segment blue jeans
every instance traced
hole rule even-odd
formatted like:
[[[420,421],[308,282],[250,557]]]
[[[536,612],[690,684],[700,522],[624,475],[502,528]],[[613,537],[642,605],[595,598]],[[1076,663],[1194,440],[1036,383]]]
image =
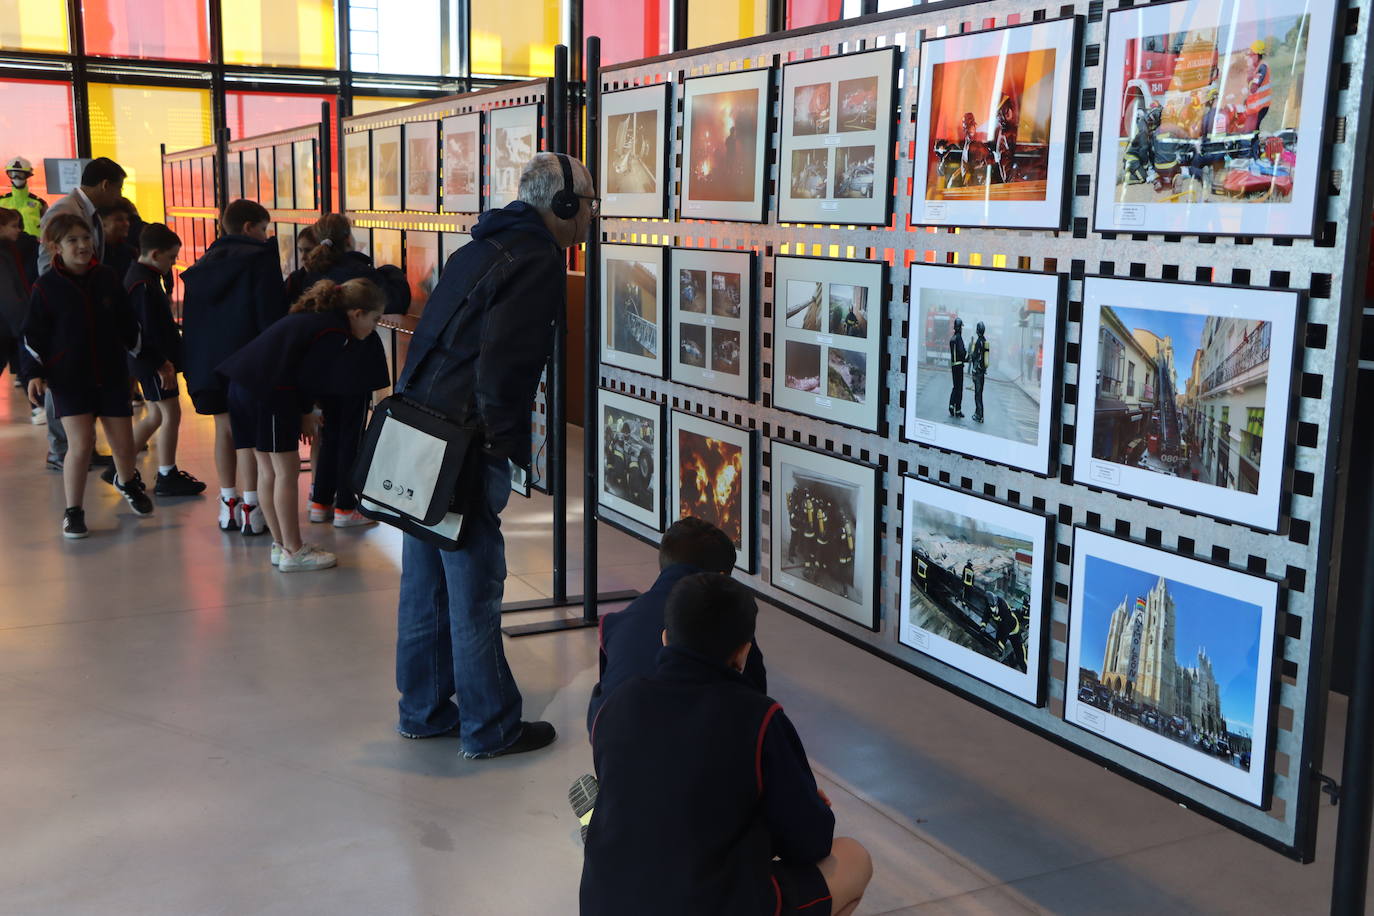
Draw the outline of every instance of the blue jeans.
[[[521,736],[522,699],[505,657],[500,626],[506,564],[499,516],[511,494],[509,461],[483,457],[485,493],[478,510],[464,518],[464,546],[459,551],[444,551],[411,535],[405,535],[399,603],[396,675],[400,696],[398,731],[417,737],[435,736],[460,726],[459,735],[464,753],[486,753],[504,749]]]

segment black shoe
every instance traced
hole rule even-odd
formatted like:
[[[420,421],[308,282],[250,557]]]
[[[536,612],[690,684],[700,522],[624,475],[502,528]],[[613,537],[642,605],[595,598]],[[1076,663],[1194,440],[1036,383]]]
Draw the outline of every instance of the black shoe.
[[[206,488],[206,484],[183,470],[174,467],[172,471],[166,474],[157,473],[154,490],[155,495],[173,497],[200,495]]]
[[[520,737],[510,745],[503,749],[491,752],[474,753],[464,752],[464,759],[487,759],[533,751],[546,747],[556,739],[556,732],[552,724],[544,721],[521,722],[523,728]]]
[[[148,516],[152,514],[154,509],[153,503],[146,493],[146,487],[142,480],[141,475],[136,471],[132,480],[128,483],[118,482],[114,484],[136,514],[140,516]]]
[[[79,539],[86,538],[89,533],[84,516],[84,510],[78,506],[65,509],[62,530],[64,537],[70,539]]]
[[[113,467],[114,463],[113,455],[107,454],[102,454],[95,451],[92,456],[91,463],[93,467]]]
[[[112,463],[103,469],[100,475],[100,479],[106,483],[113,486],[116,473],[116,468]]]
[[[954,415],[957,418],[964,418],[965,415],[960,411],[956,411]]]
[[[956,412],[955,413],[955,409],[952,405],[948,408],[950,416],[955,416]]]
[[[64,459],[48,457],[45,463],[45,468],[51,471],[62,472],[64,469]]]
[[[411,740],[424,740],[432,738],[455,738],[459,737],[460,731],[460,723],[456,723],[447,730],[434,734],[424,735],[406,732],[398,728],[397,733],[402,737]]]

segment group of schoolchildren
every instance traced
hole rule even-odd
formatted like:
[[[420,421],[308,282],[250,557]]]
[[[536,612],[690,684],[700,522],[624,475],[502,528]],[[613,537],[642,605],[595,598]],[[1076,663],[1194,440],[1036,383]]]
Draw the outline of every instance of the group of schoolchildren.
[[[196,413],[214,417],[219,529],[247,536],[271,533],[270,563],[285,573],[336,566],[336,556],[302,540],[299,510],[300,442],[311,444],[314,475],[308,518],[343,528],[367,525],[349,481],[372,393],[390,384],[385,352],[375,329],[383,311],[404,312],[409,304],[409,287],[397,267],[374,268],[367,256],[353,250],[351,226],[344,216],[330,213],[299,234],[300,267],[283,281],[277,240],[269,237],[270,213],[257,202],[236,199],[222,213],[223,234],[183,274],[182,324],[175,322],[166,284],[182,240],[163,223],[141,225],[136,253],[127,252],[128,208],[113,205],[100,212],[104,258],[98,259],[93,224],[76,213],[49,213],[37,242],[21,231],[17,212],[0,208],[0,344],[34,406],[33,421],[39,424],[47,397],[67,439],[66,458],[48,465],[63,470],[65,505],[61,533],[72,540],[89,536],[83,505],[98,418],[113,455],[103,475],[139,517],[155,509],[134,460],[156,432],[157,496],[187,496],[202,493],[206,485],[175,466],[181,373]],[[148,413],[134,426],[130,382],[135,379]],[[51,259],[52,268],[38,275],[39,246]]]
[[[707,522],[687,517],[669,527],[660,545],[660,575],[654,586],[623,611],[601,618],[600,679],[592,693],[587,720],[596,774],[575,781],[568,797],[583,825],[584,859],[579,902],[583,916],[696,916],[707,913],[729,916],[848,916],[855,911],[873,874],[870,856],[861,844],[835,835],[829,800],[817,785],[799,736],[780,705],[768,695],[764,660],[754,638],[757,606],[751,592],[730,577],[737,553],[727,534]]]

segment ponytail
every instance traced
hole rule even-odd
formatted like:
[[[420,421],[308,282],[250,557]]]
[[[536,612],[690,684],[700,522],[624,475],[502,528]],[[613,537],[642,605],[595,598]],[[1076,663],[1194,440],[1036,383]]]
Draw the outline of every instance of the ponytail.
[[[383,291],[369,279],[355,278],[339,285],[326,278],[313,284],[291,308],[291,313],[340,311],[345,312],[355,309],[361,309],[365,312],[383,312],[386,303]]]
[[[304,266],[309,272],[319,275],[326,274],[340,263],[351,242],[352,228],[348,218],[338,213],[329,213],[320,218],[309,228],[319,244],[304,257]]]

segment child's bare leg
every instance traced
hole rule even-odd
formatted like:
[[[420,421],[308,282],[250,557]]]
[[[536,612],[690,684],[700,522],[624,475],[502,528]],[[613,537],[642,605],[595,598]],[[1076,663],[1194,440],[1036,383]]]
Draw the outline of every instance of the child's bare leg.
[[[133,424],[133,438],[135,451],[141,451],[148,443],[162,422],[162,414],[159,408],[159,402],[147,402],[147,409],[144,415]]]
[[[241,495],[259,490],[259,478],[260,466],[259,462],[255,457],[254,448],[237,450],[238,485]]]
[[[101,424],[111,448],[116,469],[118,483],[126,484],[132,480],[136,472],[135,455],[133,442],[132,421],[130,417],[101,417]]]
[[[837,837],[833,840],[831,855],[820,861],[817,865],[825,879],[832,896],[832,916],[853,916],[872,877],[873,870],[871,857],[865,848],[854,839],[847,837]]]
[[[82,507],[85,487],[95,440],[95,422],[92,413],[61,417],[61,423],[68,440],[68,448],[63,467],[64,493],[67,507]]]
[[[280,526],[274,533],[279,533],[278,542],[286,549],[294,553],[302,546],[298,503],[299,493],[300,456],[298,451],[271,453],[272,472],[275,478],[273,484],[264,483],[260,491],[260,498],[265,506],[269,498],[275,503],[277,521]]]
[[[273,541],[285,546],[280,525],[277,517],[275,501],[273,497],[273,485],[275,476],[271,453],[256,451],[256,478],[263,488],[258,494],[259,504]]]
[[[179,427],[181,419],[181,405],[176,399],[167,399],[152,405],[158,410],[161,425],[156,447],[157,462],[159,466],[171,466],[176,464],[176,455],[179,438]]]
[[[236,475],[242,464],[254,465],[250,450],[235,451],[228,412],[214,415],[215,435],[215,460],[219,486],[223,489],[233,489],[236,485]],[[248,452],[247,462],[240,461],[244,451]],[[256,467],[253,473],[256,477]]]

